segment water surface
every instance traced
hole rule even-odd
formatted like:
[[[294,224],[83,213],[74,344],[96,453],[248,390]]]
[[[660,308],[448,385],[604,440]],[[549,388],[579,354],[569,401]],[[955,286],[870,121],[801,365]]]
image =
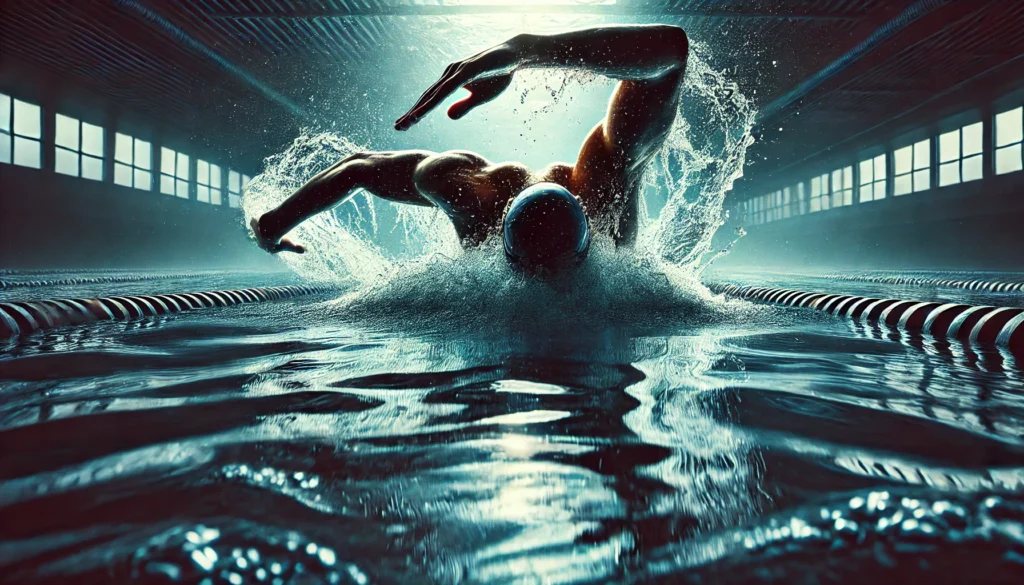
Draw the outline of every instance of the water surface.
[[[734,303],[675,319],[663,315],[632,328],[610,319],[599,328],[519,323],[513,316],[491,329],[346,316],[344,300],[314,297],[49,332],[7,347],[0,361],[0,566],[9,582],[358,583],[437,582],[497,583],[764,582],[1016,582],[1024,565],[1022,482],[1024,475],[1024,380],[1011,355],[926,339],[907,339],[807,312]]]

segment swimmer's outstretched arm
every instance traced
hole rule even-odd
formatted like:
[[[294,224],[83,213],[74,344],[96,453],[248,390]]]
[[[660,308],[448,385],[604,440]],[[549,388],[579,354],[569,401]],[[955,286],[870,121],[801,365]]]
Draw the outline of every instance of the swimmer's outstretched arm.
[[[257,219],[253,219],[250,226],[260,247],[272,253],[283,251],[303,253],[304,248],[283,236],[303,221],[348,199],[359,189],[364,189],[377,196],[390,201],[425,206],[434,205],[418,192],[413,181],[414,172],[418,164],[435,153],[425,151],[396,151],[359,153],[351,155],[313,177],[279,206]]]
[[[664,25],[635,25],[600,27],[553,35],[519,35],[469,58],[449,65],[440,79],[427,89],[413,107],[395,122],[396,130],[406,130],[421,119],[460,87],[464,87],[471,92],[470,96],[452,105],[447,113],[454,119],[458,119],[475,107],[492,100],[508,87],[515,71],[526,68],[566,67],[582,69],[621,80],[657,82],[672,76],[676,86],[685,67],[689,47],[686,33],[680,27]]]

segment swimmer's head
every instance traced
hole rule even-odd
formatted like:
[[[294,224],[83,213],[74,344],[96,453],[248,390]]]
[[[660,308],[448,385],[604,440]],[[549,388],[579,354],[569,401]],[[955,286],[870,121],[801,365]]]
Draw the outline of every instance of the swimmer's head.
[[[509,261],[515,266],[532,273],[550,273],[578,265],[586,257],[590,242],[590,232],[586,216],[580,203],[568,190],[554,183],[539,183],[525,189],[512,200],[506,212],[503,225],[504,250]]]

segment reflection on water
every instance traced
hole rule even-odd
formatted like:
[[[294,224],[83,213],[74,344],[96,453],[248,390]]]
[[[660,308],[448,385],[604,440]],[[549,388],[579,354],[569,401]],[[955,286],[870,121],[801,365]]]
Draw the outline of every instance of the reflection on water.
[[[516,336],[385,332],[322,316],[338,306],[331,303],[234,306],[208,313],[50,334],[9,350],[0,365],[4,393],[0,414],[0,567],[13,582],[362,583],[417,582],[729,582],[856,581],[863,576],[965,583],[973,563],[957,552],[965,545],[992,569],[971,582],[1009,582],[1024,561],[1019,493],[1024,482],[1021,381],[1013,372],[966,367],[944,354],[854,331],[846,324],[779,310],[706,325],[665,323],[674,334],[609,326],[602,334],[575,335],[569,327]]]

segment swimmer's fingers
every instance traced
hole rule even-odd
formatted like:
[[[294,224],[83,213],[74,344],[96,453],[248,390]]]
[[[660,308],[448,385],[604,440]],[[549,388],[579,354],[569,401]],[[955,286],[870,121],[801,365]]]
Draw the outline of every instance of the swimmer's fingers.
[[[466,64],[462,63],[450,64],[442,77],[423,93],[414,106],[405,114],[396,121],[394,129],[402,131],[406,130],[422,118],[461,86],[471,81],[472,77],[469,73]]]
[[[469,59],[449,65],[442,76],[424,93],[410,110],[396,121],[395,130],[406,130],[425,116],[459,88],[478,80],[500,77],[511,76],[516,64],[515,54],[507,48],[501,47],[486,51]]]
[[[479,80],[467,84],[463,87],[469,91],[470,95],[455,103],[448,109],[448,116],[454,120],[460,119],[475,107],[491,101],[508,88],[512,80],[512,74]]]
[[[303,254],[305,252],[305,248],[301,245],[297,244],[287,238],[283,238],[277,245],[274,250],[274,253],[285,251],[299,254]]]
[[[282,238],[278,243],[264,238],[257,219],[253,218],[250,222],[250,226],[257,244],[260,248],[272,254],[274,254],[285,251],[301,254],[305,252],[305,248],[301,245],[297,244],[288,238]]]

